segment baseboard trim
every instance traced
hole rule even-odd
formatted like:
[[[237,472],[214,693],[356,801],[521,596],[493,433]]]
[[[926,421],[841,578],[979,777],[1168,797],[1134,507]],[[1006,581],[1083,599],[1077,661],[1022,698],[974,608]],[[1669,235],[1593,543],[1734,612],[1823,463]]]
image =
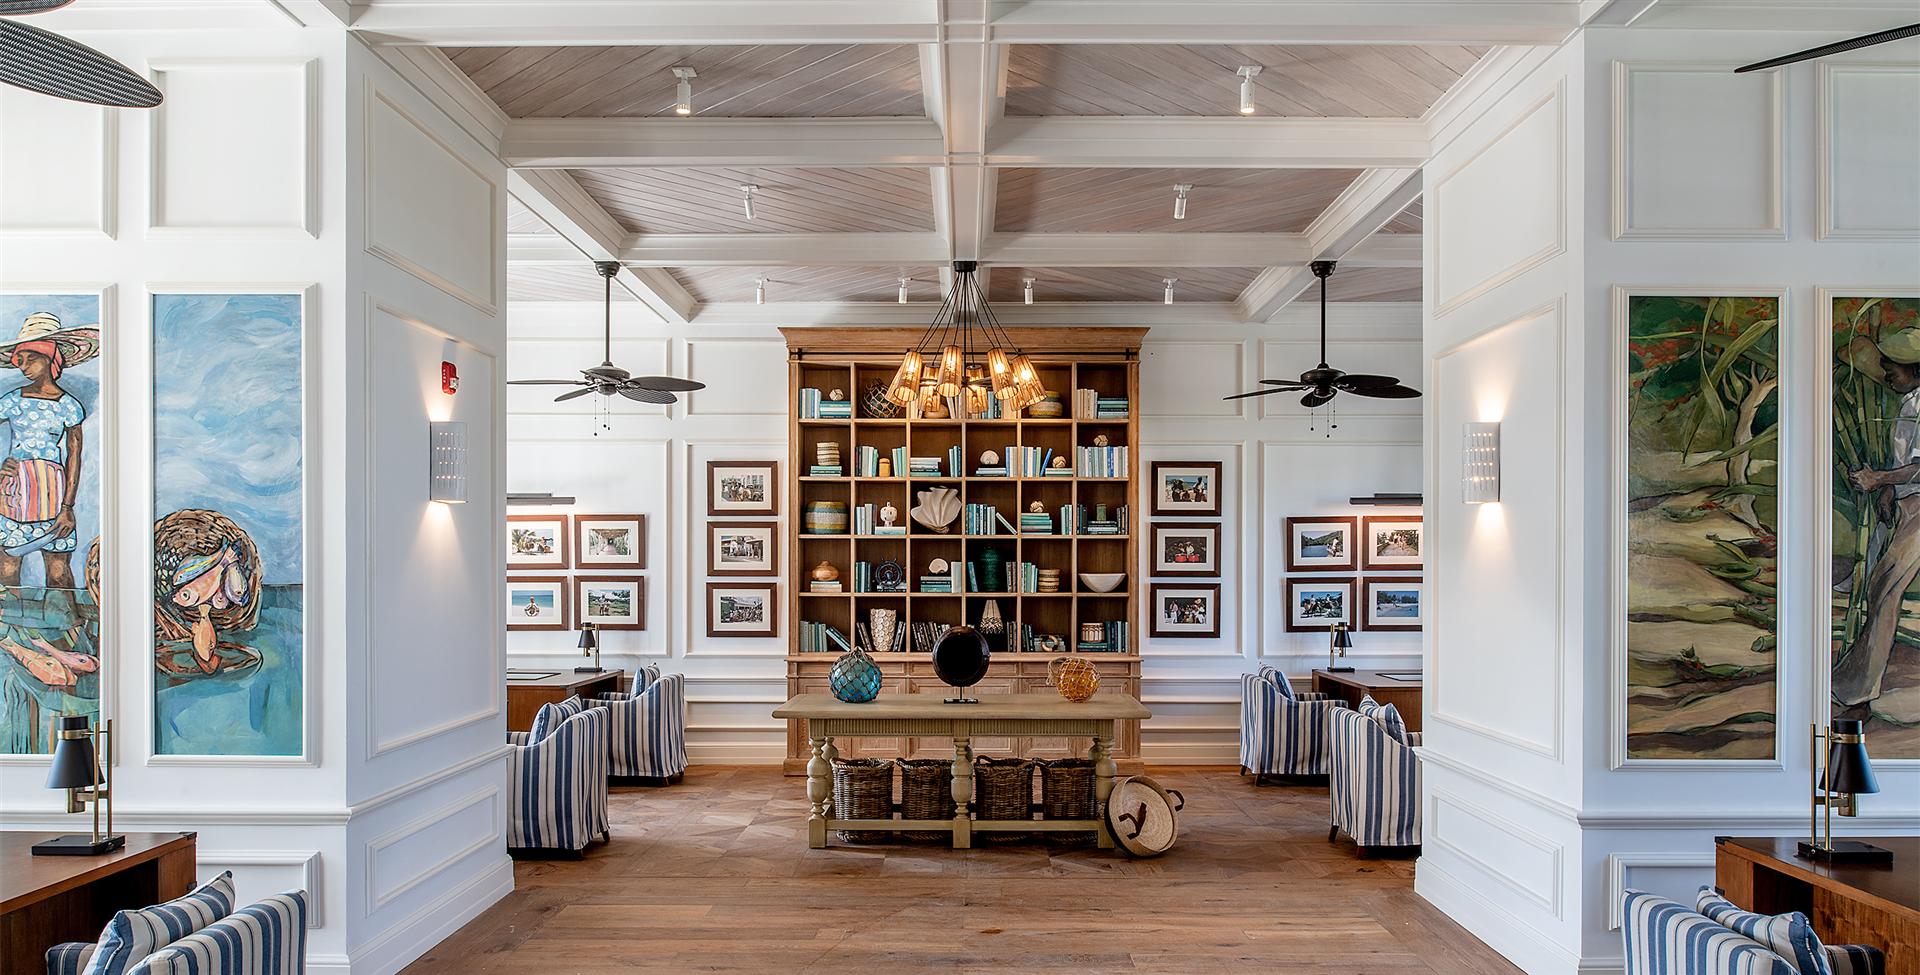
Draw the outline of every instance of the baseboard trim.
[[[1416,864],[1414,891],[1476,937],[1530,975],[1562,975],[1576,971],[1581,964],[1578,956],[1550,940],[1535,928],[1489,900],[1467,884],[1434,863],[1431,857],[1423,856]]]
[[[439,944],[456,931],[513,890],[513,862],[503,853],[498,861],[374,938],[351,954],[346,969],[326,973],[309,965],[309,971],[322,975],[394,975]]]

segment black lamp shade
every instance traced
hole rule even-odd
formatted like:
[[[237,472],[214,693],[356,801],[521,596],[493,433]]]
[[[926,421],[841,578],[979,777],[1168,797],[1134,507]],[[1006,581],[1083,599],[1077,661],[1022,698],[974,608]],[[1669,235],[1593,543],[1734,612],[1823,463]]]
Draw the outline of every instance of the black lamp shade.
[[[597,630],[590,624],[582,626],[579,641],[577,645],[579,649],[588,650],[597,649]]]
[[[100,778],[93,742],[90,737],[63,738],[57,740],[46,784],[46,788],[60,790],[90,788],[99,784]],[[59,732],[88,731],[90,721],[84,716],[64,716],[59,719]]]
[[[1831,744],[1826,769],[1825,792],[1838,794],[1873,794],[1880,791],[1867,754],[1864,741],[1851,741],[1835,741]],[[1863,735],[1863,722],[1856,719],[1835,719],[1831,725],[1831,734],[1835,736],[1853,736],[1857,738]]]
[[[1343,650],[1353,648],[1353,643],[1350,630],[1346,627],[1336,625],[1333,629],[1332,646]]]

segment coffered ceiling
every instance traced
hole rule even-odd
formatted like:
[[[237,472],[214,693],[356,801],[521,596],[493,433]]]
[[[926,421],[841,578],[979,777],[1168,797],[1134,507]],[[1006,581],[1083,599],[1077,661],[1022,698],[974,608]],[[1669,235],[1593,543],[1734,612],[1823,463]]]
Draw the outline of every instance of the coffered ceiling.
[[[1353,169],[1143,169],[1121,168],[1008,168],[999,172],[995,231],[1010,233],[1030,232],[1133,233],[1152,231],[1195,233],[1297,233],[1305,230],[1360,174]],[[1189,186],[1184,219],[1174,219],[1176,186]]]
[[[631,234],[762,233],[848,233],[934,230],[931,182],[924,168],[835,168],[705,167],[701,168],[643,168],[578,170],[573,174],[583,188]],[[754,218],[746,217],[744,186],[752,186]]]

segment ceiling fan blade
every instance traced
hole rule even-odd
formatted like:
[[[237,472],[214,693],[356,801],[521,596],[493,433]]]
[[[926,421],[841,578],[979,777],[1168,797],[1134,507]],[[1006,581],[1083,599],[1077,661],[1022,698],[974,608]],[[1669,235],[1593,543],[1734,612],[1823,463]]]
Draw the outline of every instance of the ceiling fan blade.
[[[619,395],[629,399],[644,403],[665,405],[677,402],[677,397],[669,392],[630,387],[618,390]]]
[[[583,385],[583,380],[553,379],[528,379],[526,380],[509,380],[506,384],[515,385]]]
[[[1222,400],[1233,400],[1294,391],[1294,389],[1288,388],[1270,388],[1225,396]]]
[[[593,387],[590,386],[564,393],[554,398],[554,403],[562,402],[587,395],[595,391]]]
[[[688,392],[704,389],[706,384],[696,381],[674,377],[660,376],[633,377],[626,382],[632,387],[664,392]]]
[[[1263,379],[1258,382],[1267,385],[1279,386],[1287,388],[1310,388],[1310,384],[1304,383],[1298,380],[1289,380]]]
[[[152,108],[162,103],[164,95],[148,81],[111,58],[87,46],[31,25],[0,19],[0,82],[51,96],[113,107]]]
[[[1735,73],[1746,73],[1817,58],[1832,54],[1840,53],[1920,35],[1920,24],[1911,24],[1820,46],[1735,68]]]
[[[1401,399],[1416,398],[1421,396],[1421,392],[1406,386],[1397,384],[1389,387],[1369,387],[1360,389],[1350,390],[1354,395],[1373,398]]]
[[[0,0],[0,16],[15,16],[46,12],[66,5],[73,0]]]
[[[1335,386],[1343,389],[1354,390],[1369,387],[1381,387],[1398,385],[1399,381],[1396,377],[1367,374],[1344,374],[1334,382]]]
[[[1315,390],[1307,393],[1300,401],[1302,405],[1308,408],[1316,408],[1332,400],[1335,396],[1335,391],[1329,390]]]

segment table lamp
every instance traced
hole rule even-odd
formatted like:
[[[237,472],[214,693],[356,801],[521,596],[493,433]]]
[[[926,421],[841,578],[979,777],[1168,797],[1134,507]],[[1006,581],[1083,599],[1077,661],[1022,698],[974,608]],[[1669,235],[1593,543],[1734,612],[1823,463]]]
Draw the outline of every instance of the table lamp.
[[[1858,795],[1878,793],[1879,789],[1865,747],[1863,722],[1856,719],[1834,719],[1824,735],[1816,722],[1810,730],[1811,804],[1810,840],[1797,845],[1798,858],[1830,863],[1890,863],[1893,859],[1891,850],[1858,841],[1833,840],[1831,818],[1835,814],[1851,818],[1858,813]],[[1820,767],[1819,743],[1824,737],[1829,745],[1824,772]],[[1822,834],[1821,807],[1826,810],[1824,838]]]
[[[589,622],[584,622],[579,625],[581,633],[578,644],[583,656],[591,656],[593,660],[592,666],[578,666],[573,670],[577,673],[602,673],[596,624]]]
[[[91,835],[68,834],[35,844],[31,849],[32,855],[63,855],[86,856],[105,854],[124,847],[126,838],[112,833],[112,731],[110,719],[98,730],[91,730],[89,718],[84,715],[60,716],[57,725],[57,740],[46,784],[47,788],[64,790],[68,793],[67,813],[78,813],[91,804],[93,808]],[[106,739],[104,785],[102,780],[99,743],[102,738]],[[105,830],[103,834],[101,821],[103,806],[105,811]]]
[[[1353,672],[1355,668],[1351,666],[1336,666],[1336,658],[1344,658],[1353,645],[1349,627],[1344,623],[1334,623],[1330,627],[1329,663],[1326,670],[1331,673],[1344,673]]]

